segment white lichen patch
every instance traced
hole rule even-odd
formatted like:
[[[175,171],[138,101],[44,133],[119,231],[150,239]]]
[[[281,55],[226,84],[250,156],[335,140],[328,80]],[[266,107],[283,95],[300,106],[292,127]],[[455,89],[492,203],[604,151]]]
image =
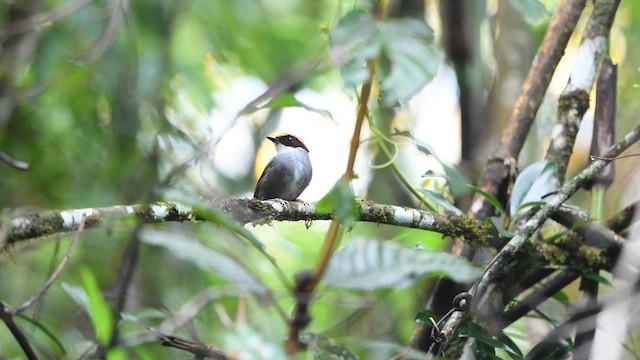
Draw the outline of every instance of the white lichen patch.
[[[30,225],[30,223],[28,219],[20,217],[21,218],[17,218],[11,219],[11,227],[17,229],[22,230],[27,229]]]
[[[565,91],[583,90],[589,92],[596,74],[597,66],[597,60],[605,45],[605,37],[597,37],[592,39],[588,38],[583,41],[579,46],[576,54],[575,63],[570,76],[570,80]]]
[[[277,212],[280,213],[284,211],[285,209],[285,207],[281,200],[277,199],[273,199],[275,200],[269,200],[265,201]]]
[[[483,203],[483,199],[476,199],[478,200],[474,201],[471,207],[470,211],[474,213],[478,213],[482,208]]]
[[[94,209],[78,209],[80,210],[67,211],[63,211],[59,213],[63,221],[63,228],[72,228],[77,226],[82,221],[83,217],[91,217],[94,213]]]
[[[131,215],[135,214],[135,208],[132,206],[124,206],[124,208],[125,212],[129,215]]]
[[[153,218],[157,219],[161,219],[167,216],[169,212],[167,206],[158,204],[151,204],[150,207]]]
[[[400,208],[402,207],[396,207],[394,210],[394,216],[393,214],[395,221],[399,224],[412,224],[414,219],[414,210],[410,209]]]
[[[290,203],[293,207],[295,207],[298,212],[306,214],[310,214],[314,212],[314,205],[310,203],[302,201],[294,201]]]
[[[423,213],[419,224],[420,228],[429,228],[433,226],[435,222],[435,218],[431,214]]]
[[[182,204],[176,203],[175,206],[176,210],[181,214],[186,214],[191,212],[194,210],[190,207]]]
[[[564,131],[563,130],[563,126],[560,124],[556,124],[552,130],[551,136],[551,140],[554,145],[555,148],[560,148],[564,147],[565,139],[563,135]]]

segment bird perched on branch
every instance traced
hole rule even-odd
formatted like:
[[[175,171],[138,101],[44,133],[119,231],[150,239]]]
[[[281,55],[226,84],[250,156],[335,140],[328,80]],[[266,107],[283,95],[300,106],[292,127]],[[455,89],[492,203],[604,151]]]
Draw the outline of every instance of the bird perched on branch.
[[[302,141],[290,134],[285,134],[275,137],[266,137],[275,144],[277,153],[268,163],[258,181],[256,187],[254,194],[254,198],[263,200],[277,198],[285,200],[296,200],[299,196],[309,184],[312,177],[312,168],[309,156],[309,151]]]

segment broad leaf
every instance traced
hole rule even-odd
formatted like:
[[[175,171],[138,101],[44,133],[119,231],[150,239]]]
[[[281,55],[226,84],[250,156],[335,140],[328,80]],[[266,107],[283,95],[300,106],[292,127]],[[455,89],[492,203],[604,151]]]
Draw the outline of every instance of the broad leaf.
[[[445,210],[452,212],[458,215],[463,215],[464,213],[459,209],[448,201],[444,196],[444,195],[436,191],[428,189],[420,189],[421,192],[425,194],[428,198],[434,202],[440,207]]]
[[[62,286],[65,291],[89,316],[92,322],[96,336],[96,340],[102,345],[106,345],[111,339],[112,332],[114,323],[112,310],[104,298],[101,292],[96,279],[87,267],[82,267],[81,272],[83,287],[74,286],[63,282]]]
[[[365,66],[366,61],[372,59],[379,59],[381,74],[381,93],[383,100],[386,104],[391,105],[407,100],[418,92],[426,84],[433,79],[442,60],[442,53],[433,46],[433,32],[424,22],[413,19],[394,19],[383,22],[376,20],[369,14],[361,10],[354,10],[346,15],[332,31],[331,36],[332,57],[341,69],[341,74],[346,87],[350,88],[355,87],[368,80],[368,71]]]
[[[558,188],[557,166],[554,161],[545,159],[532,164],[525,168],[516,179],[513,189],[510,202],[510,215],[515,217],[521,205],[532,202],[537,202],[542,201],[543,196],[550,194]]]
[[[175,232],[165,232],[157,230],[146,229],[141,232],[141,237],[144,242],[151,245],[160,246],[168,250],[170,253],[178,258],[188,261],[205,270],[211,271],[243,288],[258,294],[265,294],[269,291],[259,280],[239,263],[230,257],[222,253],[218,252],[191,238],[188,235]]]
[[[523,354],[516,344],[506,335],[502,333],[498,336],[491,336],[479,325],[475,323],[470,323],[461,333],[462,336],[470,337],[475,339],[479,342],[484,344],[490,347],[504,350],[512,359],[517,360],[523,359]]]
[[[330,286],[366,290],[372,290],[383,287],[402,287],[410,285],[416,277],[428,274],[434,276],[443,276],[448,277],[458,282],[467,282],[477,279],[482,273],[480,269],[466,260],[442,252],[430,251],[420,251],[391,242],[381,242],[361,238],[353,240],[344,247],[336,251],[332,257],[323,281]]]
[[[427,309],[423,309],[416,314],[415,318],[414,318],[416,322],[419,322],[431,325],[431,318],[432,318],[437,321],[437,316],[434,311]]]
[[[444,170],[446,175],[445,177],[448,181],[451,192],[454,197],[457,197],[469,191],[469,186],[470,182],[459,167],[454,164],[451,164],[439,157],[435,151],[431,147],[431,146],[415,137],[408,131],[401,131],[395,128],[394,136],[404,136],[412,139],[415,143],[418,150],[428,155],[433,156],[434,159],[440,163]],[[424,175],[430,174],[427,170]]]
[[[472,191],[481,195],[482,196],[493,205],[500,214],[503,218],[506,214],[504,209],[501,204],[499,200],[487,192],[479,188],[472,185],[468,185],[468,186]]]
[[[409,99],[434,78],[442,59],[442,55],[436,48],[431,45],[433,41],[433,32],[423,21],[407,18],[379,23],[379,32],[382,42],[382,54],[381,64],[388,64],[388,73],[384,74],[381,83],[383,99],[387,105],[392,105],[400,101],[404,101]],[[382,69],[385,73],[387,67],[383,65]]]
[[[83,267],[81,271],[83,287],[88,297],[89,303],[89,314],[93,324],[96,334],[96,338],[101,344],[106,345],[110,342],[114,324],[113,313],[111,308],[104,298],[95,277],[88,267]]]
[[[358,205],[350,185],[344,178],[340,178],[334,186],[321,200],[316,203],[316,210],[319,212],[330,212],[341,221],[339,222],[348,227],[352,226],[358,218]]]

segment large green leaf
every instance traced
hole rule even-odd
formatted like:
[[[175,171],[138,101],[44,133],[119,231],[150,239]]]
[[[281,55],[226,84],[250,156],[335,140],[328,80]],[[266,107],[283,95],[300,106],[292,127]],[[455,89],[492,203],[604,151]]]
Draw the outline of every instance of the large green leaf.
[[[433,79],[442,60],[442,53],[433,46],[433,32],[424,22],[413,19],[395,19],[384,22],[374,19],[370,14],[360,10],[354,10],[342,18],[331,34],[331,44],[334,61],[340,66],[342,78],[347,88],[356,87],[368,79],[368,71],[365,66],[366,61],[370,59],[379,59],[381,74],[380,88],[383,100],[386,104],[391,105],[407,100],[414,95],[426,84]]]
[[[89,316],[93,325],[96,336],[96,340],[102,345],[106,345],[111,339],[114,324],[113,315],[111,308],[104,298],[94,275],[87,267],[82,267],[81,272],[83,286],[79,287],[62,282],[62,286],[65,291]]]
[[[554,161],[545,159],[532,164],[525,168],[516,179],[513,189],[510,202],[510,212],[511,216],[515,216],[519,211],[521,206],[528,203],[533,203],[541,201],[543,197],[555,191],[558,187],[557,167]]]
[[[188,261],[205,270],[211,271],[243,288],[258,294],[265,294],[269,291],[259,280],[237,261],[224,254],[214,250],[195,240],[186,234],[175,232],[166,232],[158,230],[146,229],[141,232],[141,237],[144,242],[151,245],[160,246],[166,249],[172,254],[181,259]]]
[[[388,105],[393,105],[399,101],[404,101],[409,99],[434,78],[442,59],[442,53],[432,46],[433,38],[433,32],[424,22],[415,19],[405,18],[406,19],[393,20],[386,23],[379,23],[379,32],[382,46],[381,61],[381,67],[383,71],[381,85],[383,101]]]
[[[371,290],[383,287],[401,287],[410,285],[416,277],[428,274],[434,276],[443,276],[448,277],[458,282],[467,282],[477,279],[482,273],[479,268],[466,260],[452,255],[441,252],[414,249],[390,242],[380,242],[373,240],[360,238],[352,241],[333,255],[323,280],[328,286],[367,290]]]

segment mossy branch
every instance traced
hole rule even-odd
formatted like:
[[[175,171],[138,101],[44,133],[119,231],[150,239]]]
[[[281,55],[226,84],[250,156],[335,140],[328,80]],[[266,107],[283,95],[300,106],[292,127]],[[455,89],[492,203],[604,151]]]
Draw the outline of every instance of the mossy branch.
[[[3,235],[0,239],[3,248],[23,241],[77,230],[84,216],[86,228],[105,227],[117,221],[132,219],[145,223],[179,222],[203,220],[193,208],[178,203],[170,202],[156,202],[145,205],[123,205],[108,207],[50,211],[12,217],[3,219],[0,230]],[[485,227],[478,221],[451,214],[443,215],[416,209],[375,203],[363,200],[359,205],[359,217],[360,221],[419,229],[438,232],[446,236],[459,236],[481,242],[485,242],[489,236]],[[315,211],[315,203],[298,201],[241,199],[225,199],[223,200],[211,200],[209,203],[243,225],[250,223],[256,225],[267,224],[274,221],[300,221],[331,220],[333,214]]]

